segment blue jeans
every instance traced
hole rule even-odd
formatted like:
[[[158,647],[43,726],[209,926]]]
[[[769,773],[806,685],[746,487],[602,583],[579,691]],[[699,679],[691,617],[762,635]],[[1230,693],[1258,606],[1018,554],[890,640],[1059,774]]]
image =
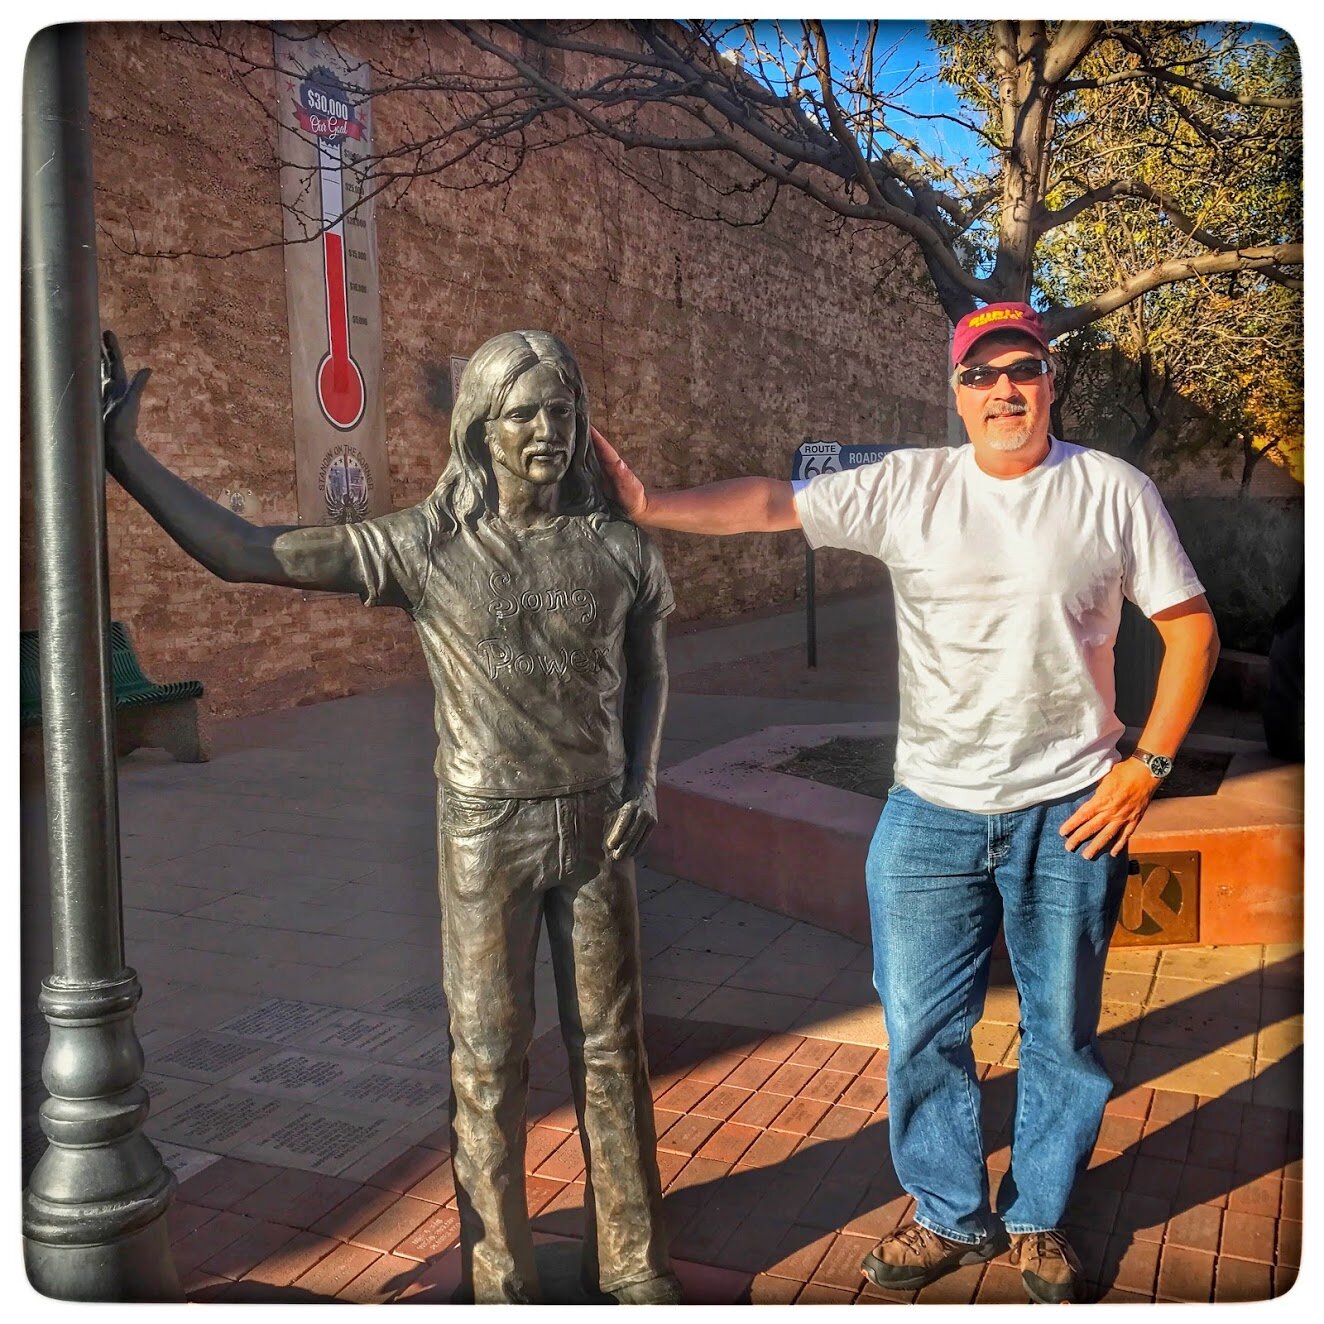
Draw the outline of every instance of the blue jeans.
[[[1001,921],[1020,998],[1021,1038],[1011,1165],[998,1191],[998,1213],[1008,1233],[1048,1230],[1060,1226],[1075,1179],[1089,1158],[1112,1086],[1096,1047],[1105,956],[1125,886],[1129,860],[1104,853],[1092,861],[1067,851],[1057,829],[1093,792],[1094,786],[1068,797],[1010,813],[982,814],[937,807],[903,787],[892,788],[873,839],[866,868],[874,948],[874,984],[882,1000],[889,1040],[890,1149],[898,1179],[916,1201],[916,1221],[947,1238],[973,1244],[994,1232],[980,1119],[979,1091],[970,1032],[982,1014],[993,944]]]

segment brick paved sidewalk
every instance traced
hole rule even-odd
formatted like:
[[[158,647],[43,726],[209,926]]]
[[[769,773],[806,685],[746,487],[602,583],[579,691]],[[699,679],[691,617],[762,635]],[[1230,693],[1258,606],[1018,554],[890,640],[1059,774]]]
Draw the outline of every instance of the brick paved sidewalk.
[[[960,1270],[917,1293],[884,1292],[862,1281],[858,1265],[864,1253],[912,1213],[913,1203],[897,1186],[887,1155],[886,1050],[789,1033],[759,1034],[714,1023],[653,1016],[647,1023],[667,1221],[687,1303],[1024,1302],[1019,1276],[1004,1258]],[[1089,1173],[1080,1183],[1068,1224],[1098,1299],[1110,1302],[1256,1301],[1287,1291],[1296,1277],[1301,1248],[1300,1113],[1138,1085],[1112,1099]],[[174,1253],[190,1298],[196,1301],[447,1301],[459,1281],[458,1219],[443,1128],[360,1183],[225,1158],[184,1183],[170,1219]],[[531,1054],[532,1100],[527,1157],[529,1205],[539,1242],[582,1235],[583,1163],[558,1036],[550,1031]],[[992,1179],[1004,1171],[1015,1086],[1007,1070],[986,1065],[985,1118]]]
[[[446,1142],[447,1075],[438,956],[429,687],[417,685],[220,725],[211,764],[186,766],[138,754],[120,769],[126,951],[145,989],[136,1017],[152,1106],[146,1129],[182,1182],[169,1222],[177,1261],[193,1301],[447,1300],[458,1275],[457,1227]],[[639,882],[646,1010],[667,1218],[689,1302],[908,1300],[862,1285],[859,1257],[908,1214],[887,1158],[886,1039],[862,944],[644,867]],[[1071,1212],[1071,1229],[1100,1298],[1119,1301],[1259,1301],[1289,1288],[1301,1260],[1303,958],[1299,947],[1120,949],[1109,957],[1100,1045],[1118,1087]],[[530,1202],[550,1277],[563,1282],[581,1227],[582,1173],[544,949],[540,957],[528,1161]],[[833,701],[812,686],[789,695],[691,693],[679,667],[665,737],[669,762],[776,722],[858,720],[877,711],[846,686]],[[40,804],[24,802],[23,1023],[25,1176],[45,1143],[35,1124],[44,1023],[34,1009],[37,982],[50,966]],[[1006,961],[995,961],[985,1015],[975,1028],[992,1182],[1005,1170],[1016,1061],[1018,1005]],[[689,638],[691,687],[742,668],[743,649],[776,645],[772,621]],[[1020,1282],[1004,1260],[960,1270],[918,1294],[919,1301],[1022,1301]]]

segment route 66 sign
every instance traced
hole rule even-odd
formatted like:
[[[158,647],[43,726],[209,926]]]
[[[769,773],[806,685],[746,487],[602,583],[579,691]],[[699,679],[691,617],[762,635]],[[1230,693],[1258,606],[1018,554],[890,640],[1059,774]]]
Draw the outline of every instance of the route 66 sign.
[[[793,460],[791,477],[793,481],[806,480],[822,474],[840,471],[879,461],[891,452],[903,448],[898,445],[845,445],[830,441],[807,439],[796,450]]]
[[[841,467],[839,456],[842,448],[838,442],[806,440],[797,449],[793,461],[792,480],[806,479],[825,473],[838,471]]]

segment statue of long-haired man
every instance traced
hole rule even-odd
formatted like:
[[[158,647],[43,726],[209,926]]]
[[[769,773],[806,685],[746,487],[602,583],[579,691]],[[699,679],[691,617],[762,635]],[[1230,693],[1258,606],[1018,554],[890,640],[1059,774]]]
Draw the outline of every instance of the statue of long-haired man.
[[[541,1300],[523,1180],[528,1053],[534,1024],[533,983],[540,926],[548,926],[562,1027],[586,1162],[584,1283],[625,1303],[673,1304],[680,1296],[667,1256],[643,1036],[637,913],[632,859],[656,820],[655,782],[666,696],[665,619],[674,602],[658,550],[604,497],[582,375],[567,346],[548,332],[511,332],[487,340],[465,367],[452,413],[450,459],[434,491],[417,505],[361,523],[285,528],[255,526],[213,502],[157,462],[136,439],[145,369],[129,383],[115,339],[107,334],[106,467],[188,553],[225,580],[358,594],[366,604],[402,608],[415,623],[435,689],[443,978],[449,1013],[453,1163],[461,1219],[462,1291],[480,1303]]]

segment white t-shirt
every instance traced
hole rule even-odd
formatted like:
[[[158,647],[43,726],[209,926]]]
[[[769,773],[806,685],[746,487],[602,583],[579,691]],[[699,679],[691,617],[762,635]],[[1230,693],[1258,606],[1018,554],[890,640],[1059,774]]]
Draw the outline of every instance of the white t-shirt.
[[[983,473],[970,446],[899,450],[870,465],[814,478],[796,490],[796,507],[811,547],[838,546],[879,557],[890,569],[896,606],[900,700],[895,780],[934,804],[982,813],[1011,811],[1077,792],[1101,777],[1117,761],[1116,740],[1125,728],[1115,715],[1113,651],[1124,595],[1149,616],[1204,592],[1154,485],[1144,474],[1115,457],[1053,438],[1045,461],[1023,476],[1003,480]]]

